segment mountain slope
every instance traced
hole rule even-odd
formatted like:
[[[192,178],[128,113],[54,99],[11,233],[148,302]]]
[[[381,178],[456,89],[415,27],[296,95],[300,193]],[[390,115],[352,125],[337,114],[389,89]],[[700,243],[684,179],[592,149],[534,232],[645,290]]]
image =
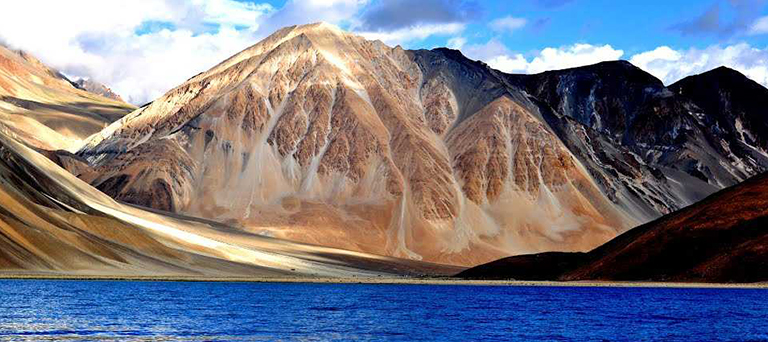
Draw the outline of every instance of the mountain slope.
[[[483,92],[482,100],[456,76],[437,71],[425,76],[424,65],[414,61],[412,53],[358,37],[324,24],[285,28],[203,74],[197,76],[92,138],[78,154],[90,160],[95,171],[81,177],[119,200],[243,225],[244,229],[296,240],[374,253],[469,265],[506,254],[508,250],[587,249],[610,237],[626,224],[569,152],[529,108],[492,79],[486,86],[497,87],[497,93]],[[521,209],[540,207],[542,211],[520,218],[502,209],[511,204]],[[468,138],[477,132],[489,132],[482,146]],[[527,172],[513,181],[512,161]],[[488,160],[486,165],[477,164],[477,160]],[[577,215],[583,224],[574,224]]]
[[[627,232],[588,253],[547,253],[506,258],[464,271],[457,276],[465,278],[499,279],[503,278],[549,280],[617,280],[723,282],[755,282],[768,280],[768,174],[763,174],[731,188],[719,192],[698,203]]]
[[[0,44],[0,123],[6,126],[25,142],[31,146],[51,150],[75,148],[79,141],[101,130],[109,124],[131,111],[134,107],[121,101],[116,101],[79,89],[63,75],[45,65],[27,53],[20,51],[13,51]]]
[[[0,210],[0,272],[88,275],[161,275],[254,276],[319,275],[326,276],[435,275],[444,274],[456,268],[400,260],[284,241],[234,231],[229,227],[197,219],[159,214],[120,204],[65,171],[46,158],[12,139],[6,130],[0,130],[0,200],[3,204]]]
[[[115,93],[109,88],[102,84],[89,79],[82,79],[82,78],[72,83],[78,88],[101,96],[106,98],[122,102],[125,102],[119,95]]]
[[[691,99],[706,115],[701,118],[705,125],[717,128],[728,143],[726,147],[736,155],[750,155],[756,159],[765,158],[765,152],[768,148],[768,116],[764,110],[768,105],[768,89],[749,79],[737,71],[725,67],[721,67],[702,74],[684,78],[669,87],[671,91]]]
[[[364,39],[323,23],[285,28],[183,84],[91,137],[77,155],[88,160],[91,170],[76,170],[82,179],[120,201],[225,222],[247,232],[377,254],[471,266],[508,255],[550,251],[588,251],[629,228],[678,209],[768,168],[760,147],[749,154],[728,153],[726,136],[699,119],[703,110],[691,97],[673,92],[650,75],[623,61],[533,75],[507,75],[468,59],[453,49],[407,51]]]
[[[580,141],[592,141],[593,145],[588,157],[581,157],[587,165],[592,158],[597,165],[589,169],[603,168],[611,170],[612,175],[594,175],[606,189],[626,188],[631,193],[638,193],[636,200],[644,201],[638,209],[646,212],[667,213],[701,199],[705,195],[718,189],[732,185],[765,170],[768,165],[766,150],[762,147],[730,148],[736,141],[707,118],[719,116],[719,108],[703,106],[692,98],[708,96],[693,90],[691,96],[675,91],[675,86],[666,89],[659,80],[625,61],[599,63],[592,66],[550,72],[529,76],[511,75],[521,80],[528,92],[540,99],[560,115],[569,119],[563,123],[565,131],[574,121],[596,133],[600,138],[577,139],[569,145],[578,154]],[[719,84],[697,75],[689,79],[699,84],[710,84],[715,91],[739,92],[739,84],[755,83],[737,72],[732,82]],[[758,85],[757,92],[768,96],[768,90]],[[567,141],[569,133],[559,135]],[[766,132],[756,132],[762,137]]]

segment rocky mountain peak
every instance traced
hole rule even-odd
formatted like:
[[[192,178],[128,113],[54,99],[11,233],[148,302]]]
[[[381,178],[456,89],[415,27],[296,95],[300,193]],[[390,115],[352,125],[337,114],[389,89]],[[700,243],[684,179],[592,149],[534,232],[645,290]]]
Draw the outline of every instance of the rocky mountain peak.
[[[711,70],[704,73],[702,74],[707,74],[712,75],[719,76],[721,77],[726,75],[745,78],[747,77],[740,72],[734,69],[730,68],[726,66],[720,66],[716,68]]]
[[[107,98],[119,101],[124,102],[120,95],[116,94],[109,88],[103,84],[94,81],[89,79],[85,79],[81,78],[73,82],[73,85],[78,88]]]
[[[345,31],[344,31],[337,26],[326,22],[317,22],[313,23],[293,26],[293,31],[305,33],[322,34],[332,33],[338,35],[350,35]]]
[[[670,91],[657,79],[623,60],[535,75],[506,75],[450,49],[408,51],[362,38],[323,23],[286,27],[182,84],[96,135],[78,152],[93,168],[80,177],[113,197],[126,202],[227,222],[250,232],[371,253],[456,264],[469,265],[508,254],[552,250],[583,251],[598,245],[625,229],[686,205],[767,165],[767,160],[728,156],[719,142],[713,148],[707,127],[692,116],[696,105]],[[745,160],[742,168],[725,168],[719,160]]]

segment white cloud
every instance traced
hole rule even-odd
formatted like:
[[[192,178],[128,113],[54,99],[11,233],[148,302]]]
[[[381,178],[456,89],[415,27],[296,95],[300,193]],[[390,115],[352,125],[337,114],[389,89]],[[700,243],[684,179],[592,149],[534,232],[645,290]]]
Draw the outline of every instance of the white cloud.
[[[0,37],[11,46],[29,51],[48,64],[72,76],[88,77],[106,84],[128,101],[138,104],[155,98],[198,72],[203,71],[255,42],[255,32],[274,10],[271,6],[237,2],[232,0],[183,1],[175,0],[148,0],[137,2],[114,0],[53,1],[30,0],[3,4],[3,19],[0,23]],[[163,23],[166,29],[136,33],[147,22]]]
[[[660,47],[650,51],[637,54],[631,58],[630,62],[659,78],[666,84],[670,84],[687,76],[704,72],[722,66],[726,66],[742,73],[757,82],[768,87],[768,49],[761,49],[753,47],[746,43],[740,43],[735,45],[725,46],[715,45],[702,49],[674,50],[668,47]]]
[[[153,100],[195,74],[204,71],[228,57],[252,45],[265,36],[284,26],[322,21],[354,28],[362,10],[370,0],[289,0],[278,10],[269,5],[231,0],[145,0],[141,1],[101,0],[62,1],[28,0],[3,4],[3,18],[0,22],[0,40],[14,47],[29,51],[46,63],[73,77],[87,77],[107,85],[129,102],[139,104]],[[464,29],[464,23],[421,24],[392,31],[363,32],[367,37],[382,40],[390,44],[401,44],[421,40],[433,35],[456,35]]]
[[[124,97],[127,101],[138,104],[155,99],[195,74],[206,70],[233,54],[254,43],[253,39],[248,35],[230,28],[224,28],[215,33],[195,34],[188,30],[163,30],[155,33],[138,36],[131,40],[112,45],[108,52],[82,65],[71,65],[67,68],[82,68],[80,75],[89,75],[106,83]]]
[[[467,42],[467,39],[463,37],[459,36],[451,38],[447,41],[446,47],[453,49],[462,49]]]
[[[508,55],[512,53],[502,42],[495,38],[494,38],[483,44],[472,44],[467,46],[463,51],[466,56],[473,59],[486,61],[496,57]]]
[[[630,63],[647,71],[662,80],[668,79],[670,74],[675,71],[668,67],[669,66],[677,63],[684,57],[681,53],[666,46],[662,46],[655,49],[633,55],[630,59]]]
[[[501,55],[493,57],[487,61],[487,64],[493,68],[506,72],[511,73],[532,73],[527,70],[529,70],[530,64],[522,54],[516,54],[511,56],[505,55]]]
[[[269,12],[273,10],[272,6],[268,4],[258,4],[243,2],[238,2],[226,0],[194,0],[193,4],[200,6],[204,14],[203,20],[210,22],[217,23],[224,25],[239,25],[253,28],[264,13]]]
[[[661,46],[653,50],[640,53],[636,54],[632,56],[631,60],[633,64],[637,63],[637,65],[645,65],[659,61],[674,61],[679,60],[682,56],[678,51],[674,50],[667,46]]]
[[[675,50],[667,46],[662,46],[633,55],[628,59],[632,64],[650,73],[668,85],[688,76],[705,72],[721,66],[729,67],[768,87],[768,48],[762,49],[753,47],[745,42],[733,45],[725,46],[715,45],[702,49]],[[549,47],[528,56],[510,51],[504,44],[494,38],[483,44],[466,45],[462,51],[470,58],[483,61],[493,68],[510,73],[524,73],[529,74],[593,64],[604,61],[619,60],[625,53],[608,45],[576,44],[557,48]]]
[[[406,43],[425,39],[434,35],[452,35],[462,32],[466,25],[462,23],[448,23],[446,24],[420,24],[391,31],[357,32],[356,33],[370,40],[380,40],[385,43],[391,45],[401,45]]]
[[[749,30],[749,34],[755,35],[764,34],[768,34],[768,16],[764,16],[760,18],[759,18],[751,25]]]
[[[3,4],[3,18],[0,22],[0,39],[15,48],[27,50],[46,63],[74,77],[87,77],[106,84],[128,101],[137,104],[152,100],[199,72],[204,71],[230,56],[253,44],[280,27],[317,21],[339,23],[352,18],[368,0],[289,0],[279,11],[268,4],[257,4],[232,0],[149,0],[139,1],[103,0],[59,1],[29,0]],[[147,23],[161,23],[164,28],[141,32]]]
[[[508,17],[499,18],[491,21],[489,25],[492,30],[499,32],[509,32],[514,31],[521,28],[525,26],[527,22],[525,18],[518,18],[507,16]]]
[[[768,87],[768,48],[762,49],[753,47],[745,42],[733,45],[725,46],[715,45],[702,49],[675,50],[667,46],[662,46],[633,55],[628,59],[632,64],[650,73],[668,85],[688,76],[705,72],[721,66],[729,67]],[[593,64],[622,58],[624,51],[608,45],[576,44],[557,48],[549,47],[528,56],[510,51],[504,44],[494,38],[484,44],[466,45],[463,52],[470,58],[483,61],[493,68],[510,73],[524,73],[529,74]]]
[[[588,65],[604,61],[619,60],[624,53],[623,50],[614,49],[611,45],[607,45],[598,46],[587,44],[574,44],[574,45],[558,48],[547,48],[542,50],[529,64],[528,72],[542,72],[548,70],[568,68]]]
[[[289,0],[279,11],[275,12],[263,26],[263,32],[268,34],[278,29],[286,26],[312,23],[322,21],[338,25],[354,22],[355,16],[364,6],[368,4],[368,0]]]
[[[283,26],[323,21],[345,26],[354,31],[364,31],[361,12],[370,0],[288,0],[282,8],[276,9],[269,5],[226,0],[145,0],[138,2],[118,0],[96,0],[64,1],[26,0],[3,4],[3,18],[0,22],[0,40],[30,52],[45,62],[69,75],[87,77],[106,84],[128,101],[138,104],[154,99],[198,72],[204,71],[228,57],[255,43],[261,38]],[[432,36],[450,36],[447,46],[461,48],[468,57],[485,61],[493,67],[507,72],[528,73],[586,65],[621,58],[624,52],[609,45],[576,44],[560,47],[549,47],[536,52],[524,54],[511,51],[496,38],[481,44],[472,44],[463,34],[466,24],[464,21],[412,24],[398,29],[357,32],[370,39],[379,39],[390,45],[415,43]],[[725,64],[768,86],[768,49],[759,49],[743,43],[729,46],[712,46],[705,49],[677,50],[664,46],[632,56],[631,62],[657,76],[668,84],[688,75],[702,72]],[[505,17],[496,20],[489,25],[505,32],[523,27],[524,19]],[[755,21],[749,31],[753,34],[768,33],[768,16]]]
[[[493,68],[510,73],[536,73],[551,70],[562,69],[593,64],[600,62],[619,59],[625,53],[621,50],[614,49],[611,45],[604,45],[600,46],[588,44],[576,44],[557,48],[549,47],[537,52],[529,59],[522,54],[512,52],[503,44],[496,39],[492,39],[485,44],[468,46],[465,52],[468,57],[484,61]]]

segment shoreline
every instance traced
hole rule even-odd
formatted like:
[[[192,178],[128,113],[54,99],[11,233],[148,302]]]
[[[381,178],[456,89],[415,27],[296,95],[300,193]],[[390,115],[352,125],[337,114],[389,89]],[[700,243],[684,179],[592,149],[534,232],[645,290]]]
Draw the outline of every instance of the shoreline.
[[[344,284],[393,285],[432,285],[455,286],[530,286],[553,287],[605,287],[628,288],[714,288],[725,289],[729,288],[740,289],[768,289],[768,283],[696,283],[674,282],[644,282],[638,281],[622,282],[600,281],[575,281],[571,282],[551,281],[497,280],[473,280],[450,278],[425,278],[391,277],[374,278],[370,277],[352,278],[302,277],[234,277],[163,275],[91,275],[0,273],[0,280],[54,280],[77,281],[132,281],[195,282],[272,283]]]

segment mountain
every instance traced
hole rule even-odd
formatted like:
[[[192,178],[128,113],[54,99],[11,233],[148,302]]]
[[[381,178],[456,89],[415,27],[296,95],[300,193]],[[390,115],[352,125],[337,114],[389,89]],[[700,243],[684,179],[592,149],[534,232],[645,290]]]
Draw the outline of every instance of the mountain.
[[[738,144],[732,129],[723,129],[718,123],[733,127],[735,123],[733,116],[724,115],[723,109],[708,103],[708,99],[731,100],[723,95],[712,96],[711,92],[726,94],[741,94],[745,87],[753,91],[738,98],[752,104],[742,110],[744,114],[756,120],[764,115],[759,103],[765,100],[752,100],[768,94],[768,90],[735,71],[730,72],[728,82],[718,83],[712,79],[720,74],[716,71],[690,77],[666,88],[659,80],[626,62],[608,62],[586,67],[552,72],[526,77],[526,87],[529,92],[541,99],[557,111],[600,133],[614,144],[624,147],[650,165],[662,169],[676,169],[719,188],[732,185],[766,169],[766,146]],[[755,125],[745,127],[744,133],[763,137],[767,132]],[[689,87],[689,83],[706,84],[707,90]]]
[[[48,67],[31,55],[22,51],[15,51],[0,45],[0,123],[10,129],[23,141],[31,146],[48,150],[67,149],[76,149],[80,141],[101,130],[135,108],[123,102],[110,99],[79,89],[61,73]]]
[[[81,78],[74,82],[73,83],[77,88],[117,101],[124,102],[122,98],[118,94],[114,93],[111,89],[102,84],[89,79],[85,79]]]
[[[550,251],[588,251],[632,227],[679,209],[768,168],[765,146],[749,141],[764,141],[766,133],[743,121],[744,145],[710,122],[722,114],[694,94],[664,86],[659,80],[623,60],[535,75],[507,75],[449,49],[409,51],[367,40],[323,23],[284,28],[160,97],[89,138],[76,154],[90,165],[75,172],[79,177],[119,201],[223,222],[242,231],[362,252],[460,265],[473,265],[510,255]],[[723,92],[736,92],[749,79],[716,85]],[[733,107],[743,117],[760,117],[759,107]]]
[[[290,242],[237,231],[217,223],[175,215],[157,213],[118,203],[77,178],[35,151],[16,141],[8,129],[0,129],[0,245],[0,269],[4,274],[89,275],[124,276],[221,276],[225,277],[310,276],[350,277],[357,276],[441,275],[456,272],[457,268],[376,256]]]
[[[757,151],[765,152],[768,147],[768,122],[764,109],[768,107],[768,101],[766,88],[755,82],[744,77],[741,73],[725,67],[721,67],[699,75],[688,77],[670,86],[670,90],[677,94],[691,98],[702,111],[709,114],[703,118],[704,124],[715,128],[728,143],[726,148],[738,156]],[[765,158],[765,153],[760,153],[754,158]]]
[[[463,271],[457,277],[470,278],[497,279],[504,278],[546,280],[675,281],[708,282],[756,282],[768,280],[768,174],[762,174],[736,186],[719,192],[698,203],[649,223],[630,230],[607,243],[587,253],[547,253],[506,258]]]

